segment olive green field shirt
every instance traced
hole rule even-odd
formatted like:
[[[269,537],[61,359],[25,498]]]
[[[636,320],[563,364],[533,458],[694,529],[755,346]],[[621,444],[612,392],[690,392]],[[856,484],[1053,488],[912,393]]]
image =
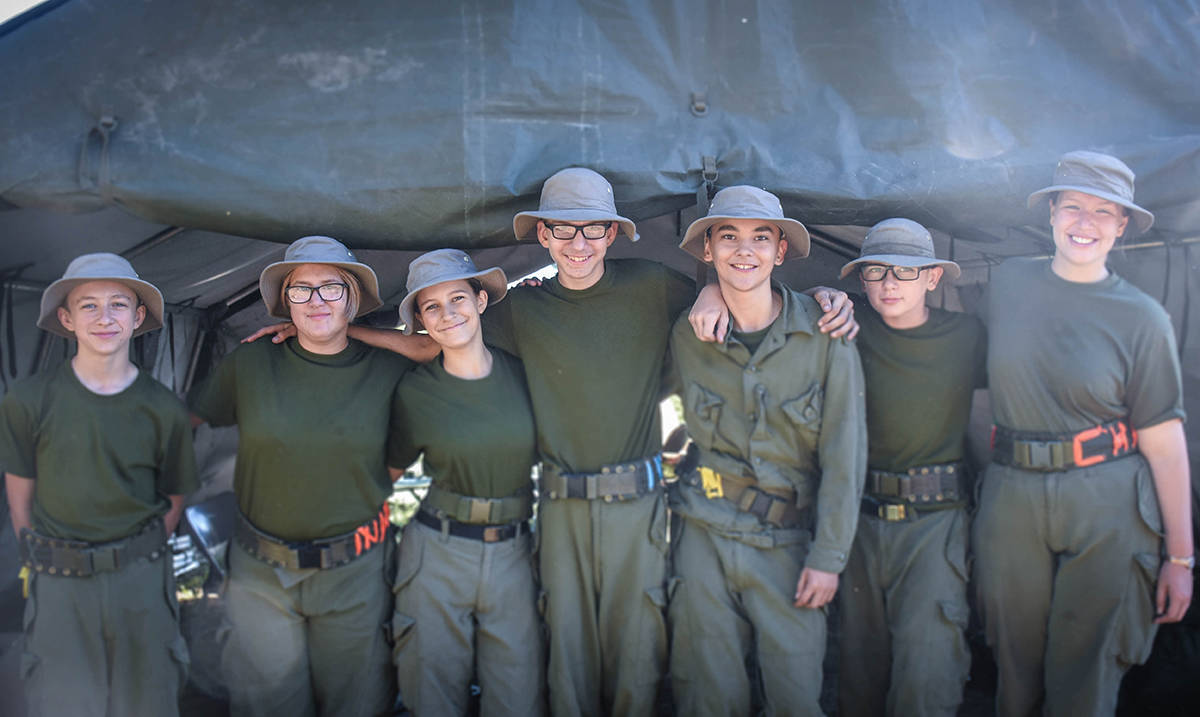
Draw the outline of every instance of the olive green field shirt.
[[[125,389],[113,395],[95,394],[78,380],[68,360],[52,370],[33,375],[12,387],[0,405],[0,466],[11,474],[36,480],[31,522],[37,532],[51,537],[92,542],[108,542],[132,535],[149,520],[166,514],[171,507],[167,496],[192,493],[198,486],[190,421],[185,407],[176,395],[144,371]]]
[[[389,466],[407,466],[424,453],[424,467],[437,487],[462,495],[484,498],[501,498],[529,492],[531,487],[531,468],[536,459],[534,423],[522,367],[518,360],[498,349],[492,349],[493,363],[490,375],[477,379],[463,379],[445,372],[441,356],[410,371],[401,382],[394,403],[394,435],[389,447]]]
[[[704,343],[696,338],[686,316],[681,316],[673,328],[670,347],[677,379],[682,387],[686,425],[700,452],[700,464],[725,474],[754,477],[762,487],[795,489],[799,506],[815,508],[816,526],[805,566],[826,572],[840,573],[845,566],[857,524],[866,470],[867,442],[864,399],[864,380],[857,351],[851,343],[819,333],[817,322],[822,312],[814,299],[774,283],[774,290],[784,298],[782,310],[753,354],[732,335],[725,343]],[[714,524],[724,523],[728,503],[706,499],[701,491],[681,489],[678,510],[690,518]]]
[[[537,427],[539,456],[568,472],[593,472],[608,464],[632,461],[659,453],[662,441],[658,405],[662,399],[665,356],[672,322],[695,298],[694,284],[688,278],[656,262],[639,259],[605,260],[605,273],[595,285],[583,290],[566,289],[553,277],[539,287],[517,287],[483,314],[485,342],[519,357],[524,364]]]
[[[193,412],[215,426],[238,425],[239,440],[233,485],[241,512],[259,529],[282,540],[309,541],[347,533],[375,517],[393,488],[386,460],[394,392],[400,380],[413,363],[401,356],[351,340],[345,350],[330,356],[305,351],[294,337],[281,344],[259,341],[239,346],[226,357],[207,380],[193,389],[188,399]]]

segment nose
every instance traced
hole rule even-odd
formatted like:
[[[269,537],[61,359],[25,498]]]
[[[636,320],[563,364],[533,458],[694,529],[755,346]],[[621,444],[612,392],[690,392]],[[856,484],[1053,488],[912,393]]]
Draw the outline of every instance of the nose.
[[[569,245],[573,250],[582,251],[588,246],[588,241],[583,235],[582,231],[577,231],[575,235],[572,239]]]
[[[882,280],[882,285],[885,287],[894,287],[899,285],[899,281],[895,276],[894,270],[889,268],[885,273]]]

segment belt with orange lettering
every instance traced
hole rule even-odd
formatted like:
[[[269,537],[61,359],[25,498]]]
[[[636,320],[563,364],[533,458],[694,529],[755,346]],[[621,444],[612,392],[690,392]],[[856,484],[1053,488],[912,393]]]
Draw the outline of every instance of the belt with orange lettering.
[[[378,514],[365,524],[348,533],[330,538],[311,541],[286,541],[259,530],[239,511],[235,527],[235,535],[240,545],[256,558],[273,566],[291,569],[332,568],[344,565],[363,555],[386,539],[390,525],[389,506],[385,503]]]
[[[1028,470],[1050,472],[1091,466],[1120,458],[1135,452],[1137,448],[1137,433],[1124,420],[1117,420],[1074,433],[1058,434],[1014,431],[1000,426],[993,426],[992,434],[993,462]]]

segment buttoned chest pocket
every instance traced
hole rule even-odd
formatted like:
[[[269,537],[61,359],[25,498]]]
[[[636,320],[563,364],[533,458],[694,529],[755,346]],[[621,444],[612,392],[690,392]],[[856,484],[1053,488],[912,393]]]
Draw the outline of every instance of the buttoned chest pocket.
[[[713,447],[713,442],[724,401],[720,396],[695,383],[689,383],[685,392],[685,397],[687,413],[687,428],[693,439],[703,448],[709,448]]]
[[[822,420],[823,390],[819,383],[814,383],[811,387],[798,396],[783,402],[780,407],[784,414],[799,431],[815,436],[819,435]]]

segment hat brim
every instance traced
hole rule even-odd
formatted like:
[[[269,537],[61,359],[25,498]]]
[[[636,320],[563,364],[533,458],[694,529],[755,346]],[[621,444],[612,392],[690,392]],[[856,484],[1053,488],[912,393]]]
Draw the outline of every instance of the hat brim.
[[[76,286],[93,281],[112,281],[125,285],[134,291],[142,305],[147,306],[146,316],[141,325],[131,333],[133,337],[161,328],[163,324],[164,308],[164,300],[160,291],[153,285],[143,280],[120,276],[114,277],[77,277],[56,280],[47,287],[42,296],[37,327],[70,340],[76,338],[75,334],[64,327],[58,318],[57,309],[63,306],[69,294]]]
[[[507,279],[503,270],[498,267],[493,267],[485,270],[440,276],[435,280],[423,283],[407,293],[400,303],[399,308],[400,319],[404,325],[403,333],[412,334],[415,328],[413,305],[419,292],[427,288],[451,281],[478,279],[488,295],[488,307],[504,298],[507,291]]]
[[[945,274],[951,281],[961,277],[961,269],[958,264],[952,261],[920,256],[881,254],[863,256],[849,262],[842,267],[839,278],[845,278],[853,271],[855,267],[864,264],[882,264],[907,267],[927,267],[938,266],[943,268]]]
[[[591,209],[572,209],[568,210],[540,211],[531,211],[521,212],[514,216],[513,223],[514,233],[518,240],[534,239],[537,221],[586,222],[617,222],[622,232],[632,241],[637,241],[641,238],[636,231],[635,223],[631,220],[622,216],[599,210]]]
[[[378,279],[374,271],[368,265],[357,262],[327,262],[302,260],[300,261],[281,261],[270,264],[261,272],[259,281],[260,293],[270,316],[290,320],[291,316],[288,306],[284,304],[281,297],[282,283],[287,275],[297,267],[307,264],[319,264],[337,267],[348,271],[358,279],[361,286],[361,297],[355,318],[371,312],[384,304],[380,298]]]
[[[753,217],[716,215],[703,217],[694,221],[689,226],[679,247],[703,262],[704,258],[704,242],[705,234],[710,227],[722,221],[748,219],[769,222],[779,227],[788,243],[787,251],[784,260],[808,257],[810,250],[810,238],[808,230],[801,222],[787,218]]]
[[[1154,222],[1154,215],[1140,206],[1117,195],[1087,187],[1078,185],[1054,185],[1036,191],[1029,195],[1026,206],[1032,210],[1042,199],[1048,199],[1048,195],[1058,192],[1067,191],[1076,191],[1090,195],[1113,202],[1124,207],[1130,211],[1134,222],[1135,234],[1144,233],[1150,229]]]

